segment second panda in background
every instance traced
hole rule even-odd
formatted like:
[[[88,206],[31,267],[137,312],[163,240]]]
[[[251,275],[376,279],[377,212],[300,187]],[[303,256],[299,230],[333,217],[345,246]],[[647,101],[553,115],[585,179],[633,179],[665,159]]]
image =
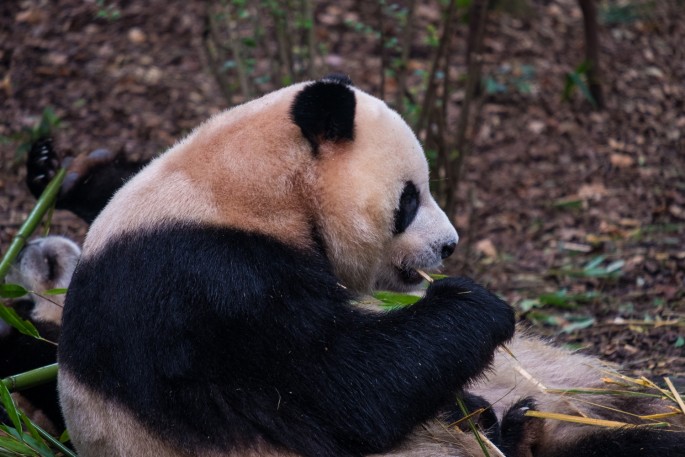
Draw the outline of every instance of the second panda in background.
[[[58,342],[64,298],[63,294],[44,296],[42,292],[51,289],[68,287],[81,252],[80,248],[74,242],[63,237],[51,236],[32,240],[25,246],[7,275],[4,282],[21,285],[32,294],[15,300],[11,304],[20,317],[31,322],[36,328],[41,336],[51,342]],[[0,379],[56,362],[56,346],[23,334],[0,320]],[[22,392],[22,398],[30,404],[26,411],[33,420],[56,434],[62,434],[64,426],[57,399],[56,382],[46,384],[30,388]]]
[[[684,435],[647,429],[610,430],[528,418],[523,413],[539,404],[543,410],[577,414],[577,406],[543,393],[513,369],[517,362],[548,387],[592,387],[600,383],[598,360],[557,350],[533,339],[517,338],[509,344],[519,362],[497,352],[491,373],[486,371],[496,348],[513,333],[513,311],[492,294],[468,280],[452,278],[434,283],[420,302],[410,308],[379,314],[352,308],[349,301],[375,287],[409,290],[421,281],[414,268],[432,268],[455,248],[456,234],[429,195],[427,165],[417,141],[404,122],[382,102],[352,87],[343,77],[292,86],[215,117],[132,179],[96,220],[86,242],[84,258],[69,292],[60,349],[62,398],[69,429],[81,456],[279,455],[338,456],[372,454],[419,456],[482,456],[474,435],[447,430],[432,419],[468,385],[467,401],[492,405],[502,424],[491,417],[483,424],[494,426],[494,440],[508,456],[683,456]],[[618,398],[614,406],[641,414],[660,411],[658,401],[640,400],[628,407]],[[618,413],[582,405],[594,417],[611,417]]]

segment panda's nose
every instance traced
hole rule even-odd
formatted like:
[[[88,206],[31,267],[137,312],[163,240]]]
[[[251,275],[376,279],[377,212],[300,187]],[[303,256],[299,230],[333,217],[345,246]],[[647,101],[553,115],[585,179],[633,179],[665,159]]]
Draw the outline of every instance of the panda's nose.
[[[445,259],[451,255],[452,255],[456,247],[456,242],[452,242],[447,244],[443,245],[441,252],[441,259]]]

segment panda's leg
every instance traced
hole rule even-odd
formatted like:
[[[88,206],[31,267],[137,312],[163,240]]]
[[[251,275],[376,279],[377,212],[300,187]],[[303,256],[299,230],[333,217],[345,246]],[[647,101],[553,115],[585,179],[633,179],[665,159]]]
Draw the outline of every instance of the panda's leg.
[[[535,457],[685,457],[685,432],[682,432],[645,428],[595,429],[582,434],[574,441],[541,447],[539,451],[535,453]]]
[[[148,432],[145,426],[135,419],[131,413],[116,403],[103,398],[81,383],[65,371],[60,371],[58,378],[61,406],[67,420],[67,428],[70,432],[70,438],[81,457],[189,457],[185,453],[167,445],[159,438]]]
[[[479,430],[491,443],[484,444],[488,449],[491,444],[498,448],[489,450],[490,456],[499,451],[507,457],[533,457],[532,449],[543,421],[523,416],[523,412],[533,406],[531,400],[527,399],[519,402],[513,406],[505,416],[500,429],[500,423],[488,402],[484,398],[465,392],[459,396],[471,419]],[[447,411],[438,418],[417,427],[401,446],[388,453],[382,455],[382,457],[483,457],[484,452],[466,421],[461,407],[453,403]]]
[[[610,375],[612,369],[605,366],[596,358],[552,346],[537,338],[528,337],[524,334],[511,341],[508,346],[516,359],[500,351],[496,354],[492,372],[485,381],[473,386],[473,391],[493,403],[495,409],[506,418],[502,424],[504,436],[508,429],[516,435],[517,414],[504,412],[505,398],[533,398],[537,409],[544,412],[558,413],[631,423],[636,419],[629,414],[644,415],[668,411],[668,402],[647,397],[599,396],[580,397],[546,393],[545,389],[578,389],[607,388],[602,379]],[[685,451],[685,433],[638,429],[608,430],[556,420],[537,420],[542,425],[533,456],[623,456],[640,455],[683,456]],[[619,444],[619,440],[637,448],[651,449],[653,440],[656,454],[631,454],[629,448]],[[685,416],[676,416],[673,420],[673,430],[685,431]],[[595,407],[589,403],[604,405],[609,408]],[[511,443],[523,442],[514,438]],[[510,425],[506,425],[508,415]]]

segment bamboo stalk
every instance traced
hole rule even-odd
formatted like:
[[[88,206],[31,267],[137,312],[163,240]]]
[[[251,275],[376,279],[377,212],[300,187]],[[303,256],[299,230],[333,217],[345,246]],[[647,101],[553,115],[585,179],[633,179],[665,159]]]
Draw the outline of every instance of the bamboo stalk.
[[[63,181],[66,174],[66,169],[62,168],[56,174],[42,193],[37,203],[20,229],[13,239],[0,264],[0,281],[2,281],[8,272],[17,256],[25,245],[27,240],[34,232],[39,225],[44,216],[54,204],[56,200]]]
[[[588,418],[558,413],[538,411],[534,410],[529,410],[524,414],[529,417],[534,417],[544,419],[556,420],[581,424],[599,426],[611,428],[619,428],[623,427],[627,428],[646,427],[668,427],[669,423],[662,422],[645,425],[636,425],[623,422],[600,419]]]
[[[34,369],[26,372],[10,376],[3,379],[1,381],[7,388],[10,391],[19,391],[45,384],[56,379],[58,368],[58,363],[53,364]]]

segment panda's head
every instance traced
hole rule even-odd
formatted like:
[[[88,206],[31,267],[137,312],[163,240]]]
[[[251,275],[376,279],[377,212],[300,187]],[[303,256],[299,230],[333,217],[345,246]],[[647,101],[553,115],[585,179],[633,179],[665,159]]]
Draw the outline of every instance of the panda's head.
[[[443,259],[453,252],[458,240],[457,232],[430,194],[427,160],[417,138],[400,116],[383,102],[351,86],[348,78],[330,77],[308,85],[295,97],[291,115],[314,150],[315,189],[313,193],[316,201],[317,226],[323,237],[327,253],[344,285],[358,291],[367,291],[373,288],[406,291],[415,288],[422,280],[416,269],[432,270],[440,266]]]
[[[456,231],[430,194],[427,162],[417,138],[400,116],[382,101],[359,90],[345,77],[331,76],[318,81],[296,84],[218,114],[141,171],[118,192],[91,226],[84,245],[84,258],[89,258],[122,233],[137,233],[169,226],[195,224],[224,227],[271,236],[290,246],[323,249],[342,285],[360,293],[380,288],[404,291],[415,288],[421,280],[415,269],[434,269],[453,251],[458,239]]]
[[[59,325],[61,321],[64,298],[64,294],[45,296],[42,292],[50,289],[67,288],[70,282],[81,253],[79,246],[69,239],[59,236],[50,236],[30,241],[21,252],[6,278],[6,282],[20,285],[32,292],[30,297],[32,305],[28,318],[35,322],[53,323]]]

